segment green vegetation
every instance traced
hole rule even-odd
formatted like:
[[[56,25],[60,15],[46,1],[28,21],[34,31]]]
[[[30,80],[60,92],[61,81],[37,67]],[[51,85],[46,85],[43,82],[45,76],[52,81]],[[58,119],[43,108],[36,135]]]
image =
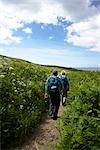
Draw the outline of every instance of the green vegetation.
[[[22,142],[29,133],[34,131],[34,129],[39,121],[43,112],[45,111],[46,107],[44,99],[44,87],[45,81],[47,77],[55,67],[51,67],[41,66],[17,59],[13,59],[6,57],[0,56],[0,98],[1,102],[0,106],[1,116],[1,132],[2,130],[1,140],[2,148],[8,149],[12,146],[14,146],[18,143]],[[70,81],[70,85],[71,89],[70,90],[67,104],[65,108],[64,113],[61,119],[60,130],[60,143],[59,150],[99,150],[100,148],[100,92],[100,72],[80,71],[70,69],[68,70],[68,74]],[[63,70],[60,67],[59,70]]]
[[[70,78],[71,90],[69,94],[68,102],[64,111],[64,115],[62,117],[60,128],[60,145],[59,149],[66,150],[99,150],[100,148],[100,72],[90,72],[83,71],[81,72],[72,72],[69,74]]]
[[[52,69],[48,69],[47,67],[41,67],[40,65],[36,65],[20,60],[16,59],[12,59],[7,57],[0,56],[0,96],[1,104],[0,108],[1,112],[1,129],[2,133],[1,138],[1,143],[3,148],[7,148],[13,144],[13,146],[16,142],[20,143],[31,130],[32,133],[32,131],[38,122],[40,118],[42,113],[45,109],[44,92],[44,86],[48,73],[49,75]]]

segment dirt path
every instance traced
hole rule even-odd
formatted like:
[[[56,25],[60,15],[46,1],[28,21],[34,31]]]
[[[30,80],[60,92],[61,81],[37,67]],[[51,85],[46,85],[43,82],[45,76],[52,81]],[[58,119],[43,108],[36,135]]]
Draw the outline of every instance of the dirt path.
[[[32,138],[28,140],[30,141],[26,143],[23,147],[22,149],[21,147],[20,150],[56,150],[56,144],[58,143],[58,139],[59,135],[58,127],[57,127],[60,122],[60,118],[56,119],[58,120],[53,120],[47,115],[45,116],[44,117],[44,118],[42,122],[36,130],[33,136],[34,137],[30,137]],[[62,105],[61,107],[60,105],[59,114],[58,116],[60,117],[63,111]],[[18,150],[19,150],[19,149],[15,149]]]

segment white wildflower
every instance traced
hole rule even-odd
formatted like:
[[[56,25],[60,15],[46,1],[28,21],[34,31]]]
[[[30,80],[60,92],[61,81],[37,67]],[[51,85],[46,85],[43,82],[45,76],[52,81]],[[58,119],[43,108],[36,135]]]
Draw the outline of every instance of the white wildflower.
[[[10,130],[7,129],[5,130],[4,131],[4,132],[8,132]]]
[[[14,79],[11,81],[15,82],[17,80]]]
[[[22,85],[22,82],[19,82],[19,85]]]
[[[9,67],[9,70],[13,70],[13,67]]]
[[[0,78],[6,77],[3,75],[4,74],[0,75]]]
[[[24,82],[23,84],[24,88],[26,85]]]
[[[17,90],[13,90],[16,92],[17,92]]]
[[[11,108],[11,104],[10,105],[9,103],[8,108]]]
[[[23,109],[23,105],[20,105],[20,109]]]
[[[8,65],[6,62],[3,63],[5,66]]]
[[[12,73],[10,74],[13,76],[16,74]]]
[[[3,68],[3,65],[1,63],[0,68]]]

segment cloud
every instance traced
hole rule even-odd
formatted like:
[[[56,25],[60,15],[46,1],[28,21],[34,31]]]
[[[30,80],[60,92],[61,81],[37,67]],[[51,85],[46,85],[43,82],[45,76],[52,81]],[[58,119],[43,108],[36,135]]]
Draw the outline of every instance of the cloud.
[[[66,41],[73,44],[74,45],[88,48],[89,49],[92,51],[96,51],[100,52],[100,43],[99,45],[100,41],[100,15],[96,15],[98,16],[95,16],[91,18],[86,21],[81,22],[72,24],[72,25],[66,28],[68,32],[66,37],[65,40]]]
[[[44,26],[42,25],[41,24],[41,29],[44,30]]]
[[[98,3],[94,0],[83,0],[85,1],[79,0],[54,0],[56,1],[50,0],[25,0],[27,1],[21,0],[20,1],[14,0],[1,0],[0,3],[0,43],[3,44],[9,44],[13,43],[17,44],[21,42],[23,38],[15,36],[15,32],[19,29],[23,30],[23,29],[24,27],[29,28],[28,25],[29,24],[34,22],[38,23],[42,23],[43,25],[48,24],[58,25],[58,17],[62,17],[65,19],[63,20],[68,20],[73,23],[73,24],[68,27],[66,31],[66,36],[65,41],[66,41],[73,44],[74,45],[86,47],[90,49],[90,50],[94,50],[99,51],[100,49],[99,41],[100,37],[100,26],[99,22],[100,18],[100,4]],[[25,32],[32,32],[28,29],[28,31],[24,30]],[[41,26],[41,29],[44,29],[44,26]]]
[[[15,44],[19,43],[21,42],[20,37],[14,36],[14,34],[18,29],[22,29],[23,27],[27,25],[28,28],[28,24],[33,23],[33,22],[47,24],[51,24],[51,23],[55,25],[57,24],[57,17],[60,13],[62,10],[59,3],[57,3],[57,4],[51,1],[45,0],[44,1],[38,0],[25,0],[27,1],[19,0],[21,1],[13,0],[1,0],[0,3],[0,34],[3,30],[4,32],[5,37],[1,38],[3,37],[0,38],[0,43],[3,44],[10,44],[15,42]],[[10,36],[6,35],[6,31],[8,33],[9,31]],[[56,7],[58,11],[59,9],[59,12],[55,10]]]
[[[23,29],[24,32],[30,34],[32,34],[32,28],[26,27],[28,28]]]
[[[4,27],[0,28],[0,44],[8,44],[6,45],[14,43],[17,44],[21,43],[22,38],[14,36],[12,31],[9,29],[5,29],[7,28]]]
[[[71,20],[75,22],[78,21],[85,19],[87,19],[92,16],[99,14],[100,12],[94,5],[91,5],[91,0],[83,0],[85,1],[79,0],[55,0],[58,1],[60,3],[63,8],[64,12],[65,12],[66,16],[71,16],[69,17],[70,19]]]
[[[49,36],[49,40],[52,40],[53,38],[53,36]]]

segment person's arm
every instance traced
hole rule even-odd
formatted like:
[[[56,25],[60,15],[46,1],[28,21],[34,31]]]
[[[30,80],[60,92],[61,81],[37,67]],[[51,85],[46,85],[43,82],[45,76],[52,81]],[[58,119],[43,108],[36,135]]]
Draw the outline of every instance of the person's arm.
[[[67,91],[69,91],[69,84],[70,86],[69,81],[68,77],[66,77],[67,81]]]

